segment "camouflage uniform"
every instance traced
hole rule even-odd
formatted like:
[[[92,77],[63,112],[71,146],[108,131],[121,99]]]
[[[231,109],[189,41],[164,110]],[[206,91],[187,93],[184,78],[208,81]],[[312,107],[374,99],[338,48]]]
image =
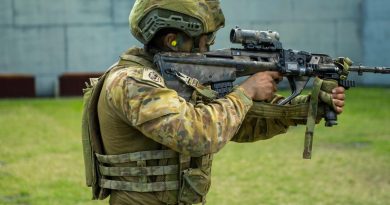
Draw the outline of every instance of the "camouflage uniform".
[[[268,138],[280,133],[284,133],[287,129],[289,121],[281,119],[267,119],[245,118],[246,114],[253,104],[251,99],[238,87],[224,98],[216,100],[208,104],[199,103],[195,104],[188,103],[173,90],[167,88],[162,78],[153,67],[146,67],[133,62],[122,59],[119,63],[109,74],[104,84],[98,105],[98,113],[104,149],[107,155],[130,153],[148,150],[171,149],[177,152],[196,157],[217,152],[230,140],[242,142],[255,141]],[[112,190],[110,202],[114,204],[165,204],[156,198],[155,193],[147,193],[129,192]],[[135,55],[149,61],[152,59],[141,49],[133,48],[128,51],[126,55]],[[132,181],[132,177],[117,177],[121,180]],[[158,164],[158,161],[151,161],[149,165]],[[239,129],[244,120],[245,125]],[[156,180],[151,178],[148,180]]]

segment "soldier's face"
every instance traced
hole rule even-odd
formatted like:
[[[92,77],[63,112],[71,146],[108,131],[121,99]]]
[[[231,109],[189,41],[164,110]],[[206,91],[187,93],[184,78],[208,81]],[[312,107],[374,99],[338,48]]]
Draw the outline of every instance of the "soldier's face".
[[[207,46],[208,36],[206,35],[201,35],[201,37],[199,39],[199,52],[204,53],[202,52],[207,52],[209,49],[208,44]]]
[[[176,40],[177,38],[178,44],[177,51],[180,52],[189,52],[187,53],[194,52],[206,52],[209,50],[208,39],[209,41],[208,35],[204,34],[199,36],[200,37],[192,38],[183,33],[182,33],[178,35],[177,36]]]
[[[199,53],[207,52],[209,49],[209,47],[207,43],[208,41],[208,36],[204,34],[194,39],[193,40],[192,44],[193,46],[191,50],[193,52],[201,52]]]
[[[190,37],[183,33],[181,33],[180,35],[179,33],[177,40],[178,38],[178,51],[181,52],[191,52],[194,46],[194,39]]]

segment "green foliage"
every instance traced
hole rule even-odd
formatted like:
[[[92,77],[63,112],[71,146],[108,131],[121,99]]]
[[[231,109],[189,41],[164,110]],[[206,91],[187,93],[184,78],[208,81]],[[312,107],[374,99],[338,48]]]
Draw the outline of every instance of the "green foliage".
[[[374,205],[387,204],[390,200],[390,120],[390,89],[370,88],[348,90],[346,111],[339,118],[339,125],[332,128],[325,128],[322,123],[316,126],[312,160],[305,160],[301,158],[303,147],[304,126],[293,127],[288,134],[278,136],[270,140],[248,144],[229,143],[216,157],[214,162],[211,193],[207,196],[208,204],[264,204],[268,205],[285,204],[298,205],[307,204]],[[108,204],[107,200],[102,202],[90,201],[90,190],[84,185],[84,171],[81,144],[81,98],[49,99],[0,100],[0,204],[21,205],[84,204]]]

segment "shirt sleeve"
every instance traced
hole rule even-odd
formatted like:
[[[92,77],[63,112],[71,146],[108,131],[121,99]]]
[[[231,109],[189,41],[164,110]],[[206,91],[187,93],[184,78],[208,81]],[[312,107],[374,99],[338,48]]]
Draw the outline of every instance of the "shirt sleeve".
[[[232,139],[232,141],[239,142],[256,142],[254,141],[269,139],[279,134],[286,133],[290,125],[296,125],[294,121],[283,118],[273,118],[251,117],[246,117],[244,120],[242,125],[239,130],[236,134]],[[275,104],[285,98],[280,95],[275,95],[273,99],[267,103]]]
[[[140,71],[137,78],[137,73],[117,74],[111,80],[106,89],[113,109],[130,125],[135,127],[146,136],[178,152],[195,156],[201,156],[219,151],[234,135],[238,130],[244,119],[246,114],[252,105],[252,100],[246,96],[240,87],[236,88],[224,98],[216,100],[208,104],[195,104],[188,103],[173,90],[164,86],[159,76],[156,77],[155,73],[148,76],[154,76],[155,82],[151,82],[142,78],[142,74],[146,71]]]
[[[302,119],[277,118],[249,117],[246,117],[243,122],[239,130],[236,134],[232,139],[232,141],[239,142],[254,142],[260,140],[264,140],[269,139],[277,135],[287,133],[289,126],[296,126],[300,124],[306,124],[306,120]],[[293,100],[290,104],[293,105],[301,104],[309,102],[310,96],[306,95],[300,95]],[[268,103],[274,104],[285,98],[279,95],[275,95],[275,97]],[[319,117],[316,122],[318,123],[321,118]],[[318,115],[321,116],[321,114]]]
[[[279,134],[286,133],[290,125],[288,120],[282,118],[278,119],[271,119],[251,117],[246,117],[243,122],[242,125],[237,133],[232,139],[232,141],[239,142],[254,142],[260,140],[264,140],[269,139]]]

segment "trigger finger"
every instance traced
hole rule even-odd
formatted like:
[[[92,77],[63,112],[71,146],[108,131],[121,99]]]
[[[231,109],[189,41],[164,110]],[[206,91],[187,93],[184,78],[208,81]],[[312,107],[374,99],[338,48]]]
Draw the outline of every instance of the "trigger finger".
[[[272,80],[273,90],[275,93],[277,90],[277,82],[273,81]]]
[[[283,80],[283,76],[280,75],[279,78],[276,79],[276,83],[278,83],[282,81]]]

